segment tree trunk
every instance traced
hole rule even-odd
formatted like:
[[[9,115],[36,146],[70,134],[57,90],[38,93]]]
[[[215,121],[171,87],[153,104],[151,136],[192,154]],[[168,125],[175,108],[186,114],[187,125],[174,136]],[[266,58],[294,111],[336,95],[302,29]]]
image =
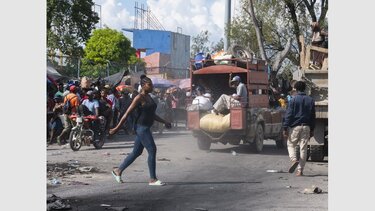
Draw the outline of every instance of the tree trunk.
[[[256,19],[254,11],[253,1],[251,0],[249,0],[249,9],[244,8],[245,10],[250,16],[254,25],[256,33],[258,45],[260,53],[262,59],[267,61],[267,63],[269,62],[264,48],[264,40],[263,36],[261,32],[261,28],[259,26],[258,20]]]
[[[291,47],[292,39],[290,38],[288,38],[288,40],[286,44],[284,49],[280,52],[278,53],[272,67],[273,72],[274,71],[278,71],[281,66],[282,62],[286,57]]]

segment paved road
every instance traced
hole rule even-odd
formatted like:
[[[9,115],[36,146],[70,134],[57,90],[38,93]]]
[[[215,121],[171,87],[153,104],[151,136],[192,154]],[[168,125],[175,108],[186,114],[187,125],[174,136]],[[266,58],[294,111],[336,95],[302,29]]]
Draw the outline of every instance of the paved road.
[[[313,162],[307,162],[304,177],[296,177],[292,174],[286,173],[289,165],[286,149],[281,150],[276,148],[274,141],[270,140],[265,141],[264,151],[259,155],[247,145],[232,146],[234,145],[213,144],[210,151],[202,151],[197,148],[196,142],[189,131],[170,131],[162,135],[154,135],[158,149],[157,156],[157,176],[169,185],[162,187],[152,187],[148,186],[147,152],[145,151],[123,174],[124,184],[117,184],[109,172],[132,150],[134,137],[119,134],[112,140],[105,144],[102,150],[95,150],[93,146],[87,147],[82,147],[80,151],[74,152],[68,147],[64,148],[54,145],[47,147],[47,163],[48,169],[54,169],[47,174],[47,194],[53,194],[69,200],[74,210],[86,211],[107,210],[100,204],[105,204],[120,208],[126,207],[130,210],[284,210],[328,210],[328,162],[317,163]],[[313,185],[318,186],[324,191],[320,194],[303,194],[304,188],[309,188]],[[89,172],[80,173],[73,169],[87,166],[95,167]],[[56,178],[63,184],[55,185],[49,184],[52,177]],[[56,173],[71,168],[72,174],[59,175]],[[281,170],[281,173],[270,173],[266,170]],[[232,151],[236,151],[236,155],[232,155]]]

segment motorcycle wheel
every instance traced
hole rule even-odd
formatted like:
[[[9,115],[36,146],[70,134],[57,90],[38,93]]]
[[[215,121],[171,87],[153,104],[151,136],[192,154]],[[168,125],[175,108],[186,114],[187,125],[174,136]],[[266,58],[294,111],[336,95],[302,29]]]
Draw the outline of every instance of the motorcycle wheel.
[[[69,136],[69,140],[70,146],[73,151],[78,151],[81,147],[82,145],[81,140],[79,136],[79,132],[75,130],[73,131],[71,131]]]
[[[99,135],[99,139],[98,140],[94,140],[93,143],[94,147],[97,149],[101,149],[103,147],[105,140],[105,133],[103,132]]]

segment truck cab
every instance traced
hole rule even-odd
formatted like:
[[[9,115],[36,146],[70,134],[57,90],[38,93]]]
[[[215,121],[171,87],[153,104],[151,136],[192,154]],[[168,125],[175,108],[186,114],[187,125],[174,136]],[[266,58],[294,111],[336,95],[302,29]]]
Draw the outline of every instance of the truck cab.
[[[222,94],[232,95],[237,91],[230,87],[228,83],[230,75],[241,77],[241,82],[245,84],[248,94],[248,101],[240,104],[231,104],[229,109],[222,115],[216,115],[211,112],[197,109],[187,109],[187,126],[193,133],[197,140],[198,146],[201,150],[206,150],[210,149],[211,144],[219,142],[225,144],[239,145],[241,141],[248,143],[254,146],[256,152],[261,152],[263,148],[263,141],[268,138],[276,140],[277,147],[284,147],[285,143],[282,137],[282,117],[285,112],[283,109],[275,109],[270,107],[270,97],[267,67],[264,60],[255,60],[233,59],[234,58],[217,61],[211,61],[209,66],[204,65],[198,69],[191,63],[190,73],[191,83],[191,90],[198,86],[203,86],[207,92],[208,89],[212,97],[213,105]],[[220,124],[219,129],[215,124]]]

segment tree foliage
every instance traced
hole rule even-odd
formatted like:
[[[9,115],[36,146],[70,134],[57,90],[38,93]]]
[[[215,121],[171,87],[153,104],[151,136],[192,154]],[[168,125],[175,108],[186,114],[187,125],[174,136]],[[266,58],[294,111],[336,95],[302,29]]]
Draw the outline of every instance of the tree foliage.
[[[60,50],[63,54],[76,57],[82,55],[82,45],[90,36],[91,32],[95,27],[95,25],[99,20],[98,14],[92,10],[94,4],[92,0],[47,0],[47,46],[50,51]]]
[[[305,0],[301,1],[293,0],[285,0],[281,1],[275,0],[253,0],[254,14],[258,24],[263,41],[266,57],[271,64],[278,58],[279,52],[283,51],[289,38],[292,38],[292,45],[291,49],[287,55],[288,60],[287,63],[292,62],[295,66],[299,66],[299,54],[302,49],[298,40],[299,35],[303,35],[308,42],[311,35],[310,23],[315,20],[319,20],[321,26],[326,26],[326,16],[328,9],[328,0],[322,0],[320,3],[315,0]],[[260,47],[257,41],[256,28],[249,12],[250,0],[244,0],[240,1],[241,9],[240,15],[233,19],[229,31],[230,39],[234,42],[231,44],[237,44],[245,47],[254,52],[259,57],[261,57]],[[320,14],[320,17],[317,19],[316,14]],[[288,64],[283,65],[285,68]]]
[[[220,51],[224,49],[224,40],[222,37],[216,44],[212,42],[211,47],[211,52],[216,52]]]
[[[206,53],[211,53],[219,51],[224,49],[224,40],[222,37],[217,43],[213,42],[210,42],[209,35],[210,37],[210,34],[207,29],[206,31],[202,31],[197,35],[192,37],[191,52],[190,51],[191,57],[194,57],[197,53],[201,52]]]
[[[209,50],[209,45],[208,47],[209,41],[209,34],[208,30],[204,30],[206,31],[202,31],[197,35],[192,37],[191,52],[191,57],[195,57],[193,56],[200,52],[208,52]]]
[[[84,51],[84,58],[82,61],[82,73],[88,75],[96,77],[100,76],[109,69],[109,74],[111,74],[119,71],[126,67],[126,64],[140,62],[135,56],[135,49],[131,47],[131,43],[129,39],[125,37],[122,33],[113,29],[107,28],[103,29],[97,29],[93,31],[92,35],[86,44]]]

